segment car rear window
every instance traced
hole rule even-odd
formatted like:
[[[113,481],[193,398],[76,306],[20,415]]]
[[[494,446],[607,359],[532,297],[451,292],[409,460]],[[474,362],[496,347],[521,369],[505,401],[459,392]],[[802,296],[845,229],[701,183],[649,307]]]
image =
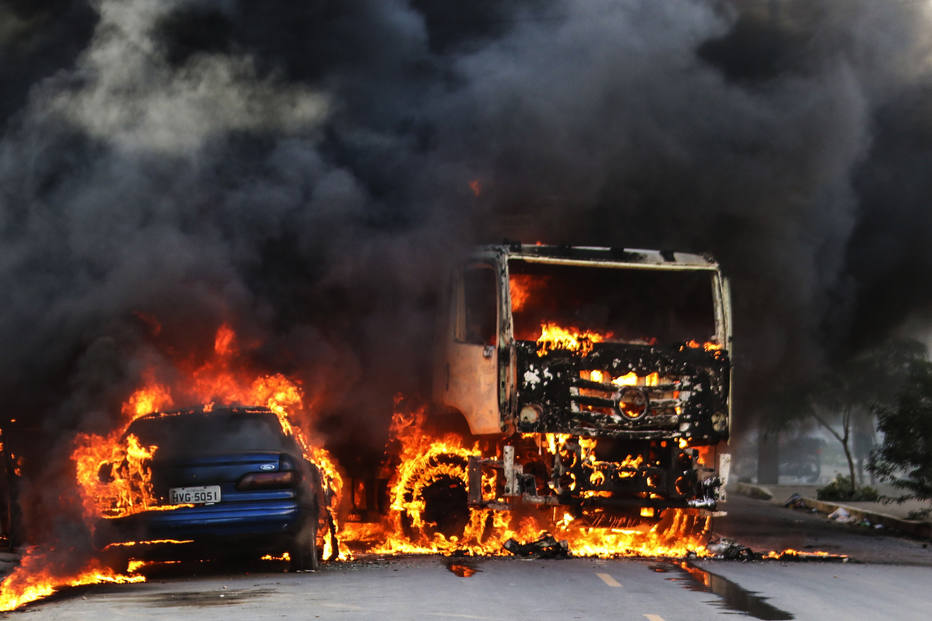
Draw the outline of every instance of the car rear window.
[[[138,419],[129,426],[127,434],[135,434],[144,445],[157,445],[161,454],[192,454],[257,451],[281,451],[291,448],[289,440],[284,434],[276,416],[271,413],[222,411],[206,413],[170,413]]]

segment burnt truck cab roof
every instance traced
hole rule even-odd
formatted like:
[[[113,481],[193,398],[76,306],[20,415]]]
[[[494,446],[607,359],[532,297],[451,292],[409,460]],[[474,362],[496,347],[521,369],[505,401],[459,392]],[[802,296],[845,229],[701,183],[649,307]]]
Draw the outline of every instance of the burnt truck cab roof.
[[[505,253],[510,258],[563,262],[581,261],[587,264],[594,262],[635,267],[662,266],[667,270],[672,266],[679,266],[685,269],[719,269],[718,263],[707,255],[664,250],[634,249],[611,247],[551,245],[537,244],[504,244],[480,246],[473,256],[477,257],[493,254]]]
[[[652,439],[685,439],[690,445],[713,444],[728,438],[732,336],[728,283],[716,262],[708,256],[680,252],[598,247],[505,244],[480,247],[453,276],[448,292],[450,312],[444,326],[444,361],[436,379],[441,401],[461,411],[475,434],[548,433]]]

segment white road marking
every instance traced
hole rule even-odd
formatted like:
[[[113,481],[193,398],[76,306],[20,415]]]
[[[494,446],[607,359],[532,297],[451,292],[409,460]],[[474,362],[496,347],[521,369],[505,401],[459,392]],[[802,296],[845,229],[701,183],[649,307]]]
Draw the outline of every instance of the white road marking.
[[[664,620],[661,616],[653,614],[644,614],[643,616],[649,621],[664,621]]]
[[[622,585],[610,575],[606,573],[596,573],[595,575],[599,577],[607,586],[612,587],[621,587]]]

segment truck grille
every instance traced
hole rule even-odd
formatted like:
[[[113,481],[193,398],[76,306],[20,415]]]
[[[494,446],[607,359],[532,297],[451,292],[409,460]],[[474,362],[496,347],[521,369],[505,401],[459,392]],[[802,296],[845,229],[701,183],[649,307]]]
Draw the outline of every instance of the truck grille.
[[[614,377],[608,371],[592,370],[580,370],[577,377],[570,377],[569,395],[570,407],[573,412],[593,412],[617,418],[621,421],[650,423],[652,425],[674,423],[681,411],[681,405],[689,398],[689,392],[682,389],[682,383],[678,378],[660,377],[657,372],[644,376],[638,376],[633,373]],[[632,412],[628,402],[632,399],[644,399],[643,411],[636,415],[637,409]]]

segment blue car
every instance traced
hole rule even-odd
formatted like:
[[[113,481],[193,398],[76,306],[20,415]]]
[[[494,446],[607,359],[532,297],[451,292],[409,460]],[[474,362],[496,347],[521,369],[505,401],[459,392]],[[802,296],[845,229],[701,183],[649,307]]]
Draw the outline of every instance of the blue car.
[[[151,510],[121,518],[106,520],[98,535],[110,542],[171,540],[188,541],[199,553],[213,557],[288,552],[293,569],[314,569],[318,568],[317,536],[321,491],[320,474],[316,467],[305,459],[292,436],[285,434],[276,415],[265,407],[224,407],[210,410],[192,409],[149,414],[135,420],[125,433],[137,435],[142,445],[158,445],[151,464],[153,490],[161,505],[190,505],[166,510]]]

